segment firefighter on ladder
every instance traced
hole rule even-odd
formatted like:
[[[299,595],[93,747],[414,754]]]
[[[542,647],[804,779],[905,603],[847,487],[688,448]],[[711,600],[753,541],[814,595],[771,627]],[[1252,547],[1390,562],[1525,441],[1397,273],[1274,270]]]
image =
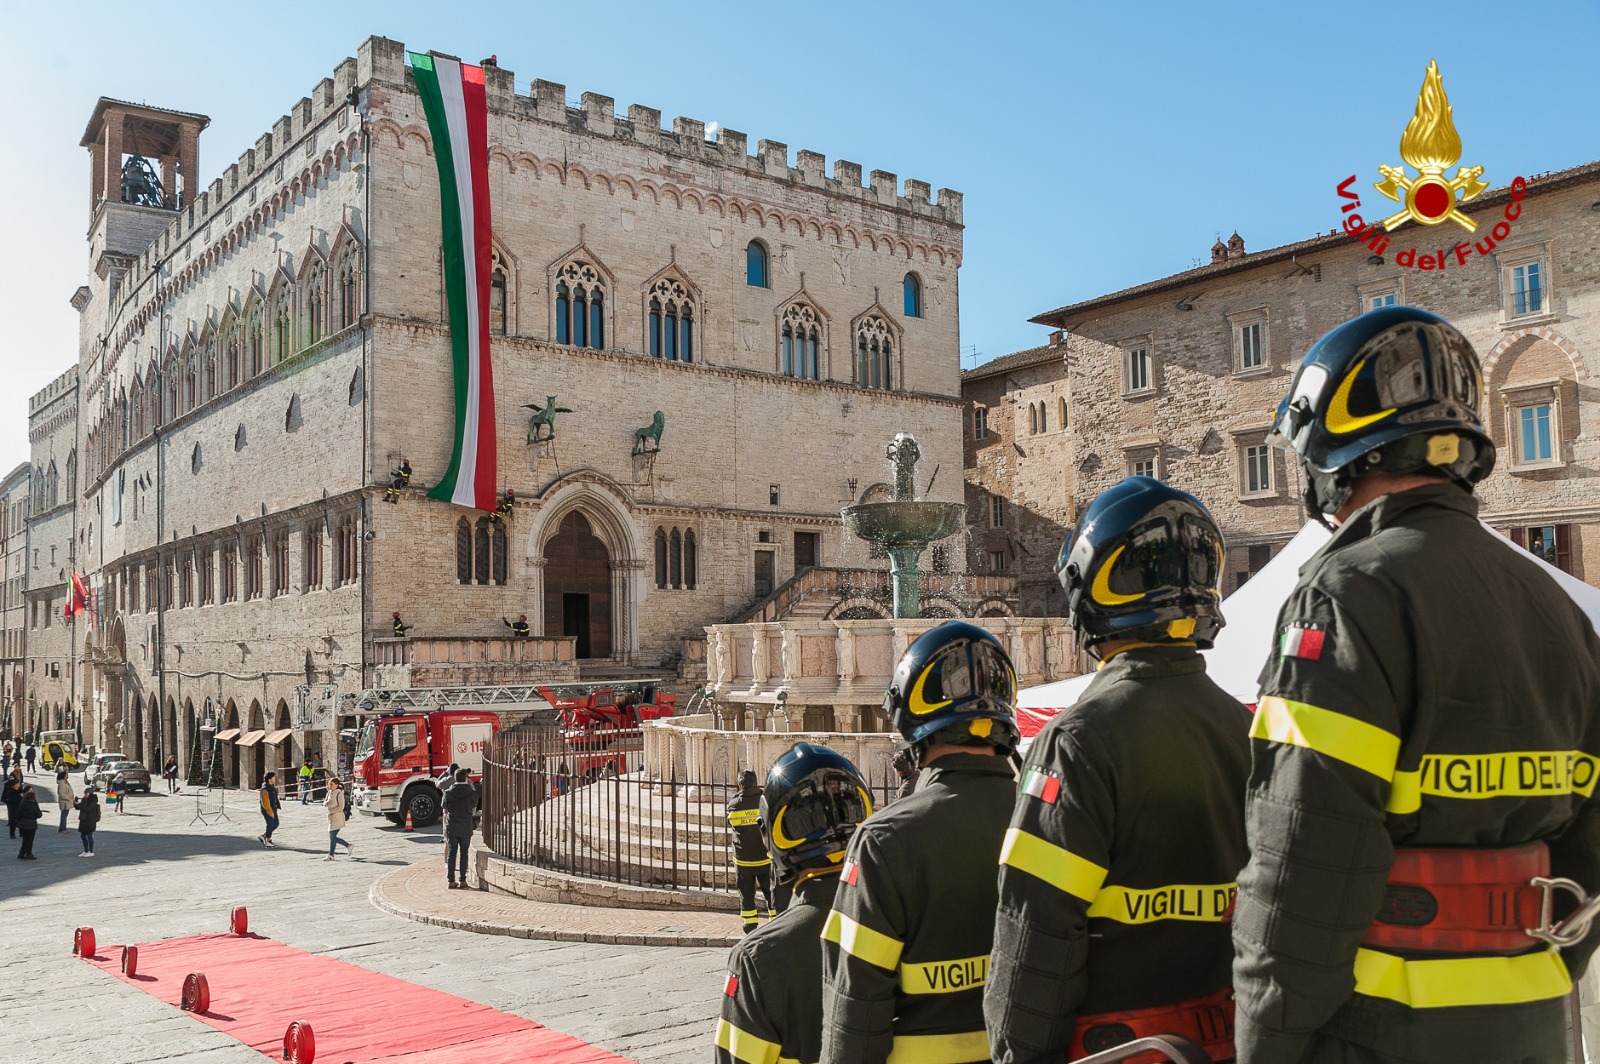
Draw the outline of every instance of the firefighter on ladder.
[[[922,773],[915,793],[882,810],[856,830],[849,847],[836,900],[823,934],[823,1064],[970,1064],[990,1061],[983,1011],[983,989],[991,946],[997,897],[995,870],[1015,799],[1016,782],[1011,756],[1019,739],[1014,719],[1015,675],[1011,661],[995,637],[977,626],[952,620],[926,632],[910,645],[896,667],[885,700],[886,715],[915,750]]]
[[[391,474],[392,478],[390,486],[386,489],[383,501],[387,503],[398,504],[403,489],[407,487],[412,473],[412,469],[407,458],[402,458],[400,467]]]
[[[1246,858],[1243,798],[1250,763],[1249,712],[1208,678],[1200,650],[1210,648],[1224,621],[1219,608],[1224,543],[1208,511],[1196,498],[1150,477],[1130,477],[1097,497],[1062,550],[1057,570],[1078,644],[1100,663],[1099,672],[1076,704],[1050,720],[1029,751],[1000,861],[999,903],[985,1009],[994,1061],[1004,1064],[1056,1064],[1140,1038],[1174,1033],[1198,1043],[1214,1061],[1233,1060],[1230,920],[1236,877]]]
[[[781,756],[770,772],[759,799],[760,829],[770,849],[776,879],[792,888],[796,902],[733,947],[716,1036],[716,1064],[774,1064],[778,1061],[814,1064],[819,1060],[822,1022],[821,935],[837,891],[845,847],[854,830],[873,811],[866,785],[850,761],[828,748],[799,743]]]
[[[772,861],[761,834],[759,805],[762,793],[755,771],[745,770],[741,777],[741,791],[728,804],[726,813],[730,842],[733,854],[745,933],[749,934],[757,928],[759,912],[756,907],[755,897],[758,886],[766,905],[766,915],[770,918],[776,915],[773,903]]]
[[[1253,765],[1246,801],[1250,861],[1241,873],[1234,927],[1239,1064],[1398,1062],[1496,1064],[1565,1062],[1566,997],[1596,944],[1574,933],[1565,949],[1548,942],[1535,876],[1566,877],[1590,892],[1600,886],[1600,805],[1592,795],[1600,753],[1600,643],[1585,616],[1546,573],[1480,522],[1472,487],[1492,470],[1496,451],[1480,419],[1482,372],[1470,342],[1446,320],[1413,307],[1372,310],[1330,331],[1306,353],[1273,427],[1301,457],[1309,511],[1337,527],[1330,542],[1308,563],[1281,613],[1252,731]]]

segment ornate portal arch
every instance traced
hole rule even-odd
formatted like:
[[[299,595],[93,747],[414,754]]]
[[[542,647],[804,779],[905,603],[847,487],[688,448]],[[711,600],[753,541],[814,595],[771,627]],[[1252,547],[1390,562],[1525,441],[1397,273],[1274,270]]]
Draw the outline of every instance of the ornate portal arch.
[[[564,600],[584,593],[565,591],[566,573],[546,573],[546,561],[553,547],[564,549],[570,538],[592,536],[604,548],[610,585],[593,596],[604,600],[609,646],[607,653],[596,655],[631,662],[639,644],[639,605],[645,593],[646,567],[644,545],[634,520],[628,495],[620,485],[594,470],[578,470],[552,484],[538,499],[538,507],[528,528],[525,549],[531,581],[530,596],[535,606],[528,619],[536,635],[575,634],[563,632]]]

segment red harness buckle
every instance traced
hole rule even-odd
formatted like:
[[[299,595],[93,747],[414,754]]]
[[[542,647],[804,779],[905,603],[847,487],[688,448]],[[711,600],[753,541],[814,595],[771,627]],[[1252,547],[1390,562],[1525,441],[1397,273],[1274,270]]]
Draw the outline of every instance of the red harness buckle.
[[[1228,1061],[1234,1058],[1233,1038],[1235,1009],[1232,988],[1176,1004],[1107,1013],[1080,1015],[1077,1019],[1068,1054],[1068,1060],[1074,1060],[1143,1038],[1164,1035],[1180,1035],[1201,1045],[1213,1061]],[[1153,1052],[1132,1058],[1127,1064],[1154,1064],[1164,1059],[1162,1054]]]
[[[1512,953],[1526,950],[1534,943],[1525,929],[1540,926],[1543,892],[1532,880],[1549,874],[1549,852],[1543,842],[1511,847],[1489,848],[1438,848],[1408,847],[1397,849],[1378,916],[1363,938],[1363,944],[1380,948],[1467,953]]]

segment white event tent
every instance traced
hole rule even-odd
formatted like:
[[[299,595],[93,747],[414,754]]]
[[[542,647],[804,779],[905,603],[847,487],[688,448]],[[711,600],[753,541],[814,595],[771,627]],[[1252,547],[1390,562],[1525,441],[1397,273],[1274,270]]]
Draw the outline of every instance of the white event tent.
[[[1310,522],[1258,573],[1221,604],[1227,622],[1213,649],[1204,652],[1208,674],[1220,687],[1242,703],[1253,706],[1259,694],[1258,676],[1272,649],[1279,611],[1298,581],[1300,568],[1329,540],[1330,533],[1317,522]],[[1019,691],[1018,718],[1024,737],[1036,734],[1050,718],[1076,702],[1093,677],[1091,673]],[[1562,571],[1496,533],[1506,547],[1532,557],[1579,606],[1600,633],[1600,590]]]

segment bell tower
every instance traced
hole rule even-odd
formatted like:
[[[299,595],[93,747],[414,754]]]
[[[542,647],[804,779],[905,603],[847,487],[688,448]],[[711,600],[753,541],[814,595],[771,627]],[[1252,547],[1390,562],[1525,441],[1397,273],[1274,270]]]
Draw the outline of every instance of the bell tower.
[[[134,104],[103,97],[97,103],[80,145],[89,149],[91,160],[91,212],[107,201],[176,211],[192,203],[199,188],[197,143],[199,134],[210,122],[207,116]]]

